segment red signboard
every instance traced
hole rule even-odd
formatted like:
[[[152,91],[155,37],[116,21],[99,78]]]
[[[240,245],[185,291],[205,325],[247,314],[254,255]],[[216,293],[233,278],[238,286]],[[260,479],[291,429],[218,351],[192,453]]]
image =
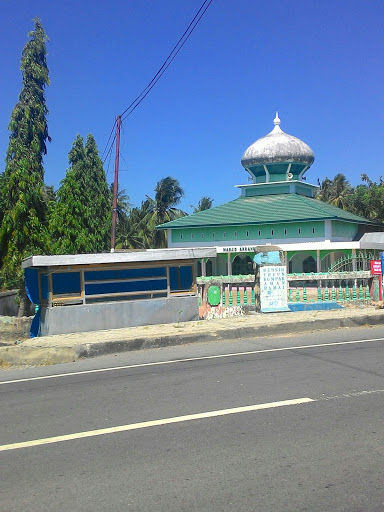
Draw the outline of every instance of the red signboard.
[[[374,275],[382,275],[381,262],[380,260],[371,260],[370,264],[371,268],[371,274]]]

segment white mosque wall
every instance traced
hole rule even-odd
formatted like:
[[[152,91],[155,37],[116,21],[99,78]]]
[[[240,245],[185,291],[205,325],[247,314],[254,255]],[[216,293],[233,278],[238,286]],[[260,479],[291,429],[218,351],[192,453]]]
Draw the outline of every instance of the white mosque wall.
[[[253,250],[253,247],[261,245],[278,245],[281,247],[290,247],[284,250],[293,250],[297,249],[300,250],[300,246],[304,244],[322,244],[327,243],[327,247],[321,247],[321,249],[328,249],[328,246],[331,241],[325,241],[323,237],[318,237],[316,238],[291,238],[288,244],[286,239],[257,239],[252,240],[248,239],[244,240],[228,240],[224,242],[222,241],[211,241],[203,242],[199,241],[191,242],[190,241],[186,242],[180,241],[176,242],[168,241],[168,247],[171,248],[214,247],[219,248],[236,248],[235,252],[248,252]],[[338,242],[350,242],[350,240],[343,239],[341,240],[334,240]],[[358,247],[355,241],[353,248]],[[242,251],[237,250],[240,248],[246,248]],[[233,252],[231,251],[221,251],[224,252]],[[250,247],[249,251],[246,250]]]

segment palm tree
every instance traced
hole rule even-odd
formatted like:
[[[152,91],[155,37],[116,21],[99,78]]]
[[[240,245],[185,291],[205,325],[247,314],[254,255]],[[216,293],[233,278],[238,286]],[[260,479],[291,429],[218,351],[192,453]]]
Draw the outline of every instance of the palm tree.
[[[334,178],[332,184],[331,194],[328,202],[331,204],[340,208],[346,209],[347,205],[348,197],[352,191],[352,188],[349,182],[343,174],[339,172]]]
[[[155,248],[166,247],[166,234],[164,230],[157,230],[156,227],[157,226],[186,215],[184,211],[176,207],[184,196],[184,192],[177,179],[169,176],[160,180],[155,187],[155,198],[153,199],[147,196],[147,199],[143,205],[148,211],[147,220],[148,227],[153,230],[153,245]]]
[[[332,186],[333,181],[327,177],[321,182],[320,188],[318,192],[316,197],[320,200],[324,202],[328,202],[329,199],[331,194]]]
[[[322,181],[319,193],[317,194],[317,198],[332,205],[336,206],[343,209],[348,209],[348,201],[353,190],[353,189],[349,182],[346,178],[344,174],[339,173],[332,179],[326,178]]]
[[[177,180],[171,177],[167,177],[160,180],[156,185],[154,200],[147,195],[145,201],[143,201],[140,207],[130,208],[121,215],[117,228],[116,241],[116,247],[120,249],[141,249],[166,247],[166,234],[164,230],[157,230],[156,226],[180,217],[187,214],[177,207],[184,194],[183,190]]]
[[[197,207],[190,206],[193,208],[193,213],[196,213],[200,211],[204,211],[209,209],[212,208],[213,199],[209,197],[205,196],[203,196],[199,201]]]
[[[117,226],[121,222],[124,216],[128,215],[129,211],[130,211],[131,205],[129,201],[130,197],[126,194],[126,190],[120,188],[120,185],[118,185],[117,200],[117,208],[116,212],[117,218]],[[113,195],[113,191],[114,185],[113,182],[110,186],[110,191],[112,197]]]
[[[146,219],[149,213],[144,201],[140,207],[131,208],[128,214],[121,217],[120,222],[117,226],[116,241],[116,249],[141,249],[152,248],[153,244],[153,232],[149,227]]]

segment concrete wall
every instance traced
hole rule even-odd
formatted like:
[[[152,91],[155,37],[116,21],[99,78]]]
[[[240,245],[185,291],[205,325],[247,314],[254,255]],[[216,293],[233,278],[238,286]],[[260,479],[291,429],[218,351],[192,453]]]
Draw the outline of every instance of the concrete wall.
[[[263,244],[268,240],[274,240],[274,243],[290,243],[303,242],[306,238],[309,241],[319,241],[324,239],[325,234],[324,221],[305,221],[301,222],[293,222],[277,224],[259,225],[223,226],[207,227],[185,228],[172,229],[170,240],[172,244],[188,247],[193,244],[198,247],[208,243],[223,246],[230,246],[233,244],[253,245]]]
[[[198,320],[198,296],[186,296],[158,299],[105,303],[86,305],[80,305],[43,308],[41,314],[41,336],[48,335],[100,330],[121,328],[142,325],[169,323],[184,321]]]
[[[17,297],[17,290],[10,290],[12,291],[0,292],[0,316],[4,315],[5,316],[17,316],[19,307],[15,300]]]
[[[19,305],[16,301],[18,292],[17,290],[11,290],[4,292],[0,292],[0,316],[18,316]],[[31,316],[34,315],[35,306],[31,304],[29,313]]]
[[[0,316],[0,345],[8,345],[15,341],[28,339],[32,318],[33,317],[31,317]]]
[[[357,233],[358,229],[358,225],[356,224],[344,222],[336,221],[332,221],[332,238],[343,241],[346,240],[352,240]]]

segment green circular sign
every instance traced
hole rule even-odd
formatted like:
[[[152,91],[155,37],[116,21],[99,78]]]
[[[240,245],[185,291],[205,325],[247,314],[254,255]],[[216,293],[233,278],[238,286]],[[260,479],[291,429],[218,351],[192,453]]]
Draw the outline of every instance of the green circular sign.
[[[213,285],[209,287],[208,292],[208,303],[212,306],[216,306],[220,304],[221,297],[220,296],[220,290],[219,286]]]

